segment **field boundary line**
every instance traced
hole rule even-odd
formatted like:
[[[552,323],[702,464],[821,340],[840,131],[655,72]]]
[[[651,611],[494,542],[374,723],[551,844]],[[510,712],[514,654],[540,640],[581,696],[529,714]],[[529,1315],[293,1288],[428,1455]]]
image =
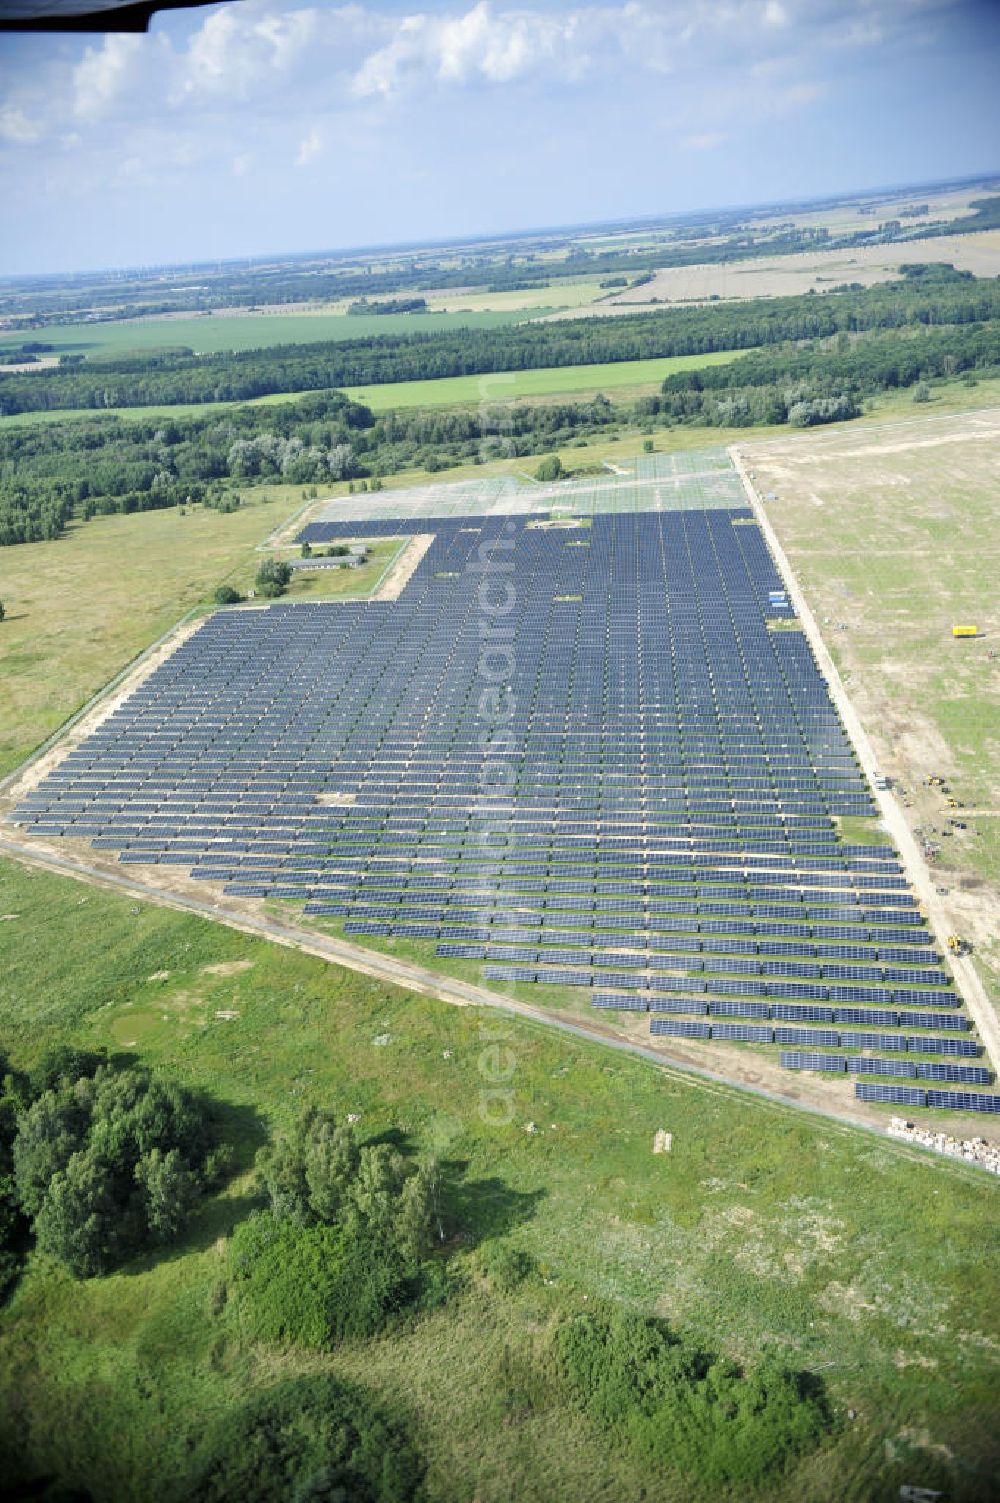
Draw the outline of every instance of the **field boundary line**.
[[[945,908],[936,894],[936,884],[900,806],[890,791],[876,788],[877,760],[863,724],[849,696],[802,589],[756,489],[749,478],[740,447],[733,446],[729,452],[742,481],[754,513],[778,567],[849,738],[861,764],[886,827],[901,856],[907,876],[925,910],[930,927],[955,978],[958,989],[978,1029],[993,1070],[1000,1077],[1000,1021],[990,1002],[982,981],[970,958],[948,955],[947,938],[953,927]]]
[[[514,1015],[527,1024],[563,1032],[578,1040],[625,1053],[657,1067],[664,1074],[718,1092],[732,1092],[781,1111],[806,1113],[842,1133],[865,1132],[912,1160],[940,1168],[966,1169],[995,1178],[991,1171],[971,1160],[954,1158],[892,1136],[889,1130],[845,1113],[816,1106],[746,1082],[742,1082],[615,1034],[596,1020],[571,1019],[545,1009],[427,969],[410,961],[359,947],[343,939],[303,929],[168,890],[92,867],[82,860],[0,835],[0,854],[30,867],[36,867],[126,894],[144,902],[192,914],[377,979],[451,1005],[484,1007]]]

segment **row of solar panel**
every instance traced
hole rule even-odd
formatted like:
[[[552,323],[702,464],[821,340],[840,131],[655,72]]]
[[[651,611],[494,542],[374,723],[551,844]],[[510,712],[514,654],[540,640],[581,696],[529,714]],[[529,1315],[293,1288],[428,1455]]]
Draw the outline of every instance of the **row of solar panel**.
[[[788,1023],[845,1024],[865,1028],[905,1027],[959,1033],[969,1030],[969,1020],[962,1013],[917,1013],[870,1008],[828,1008],[796,1003],[730,1002],[725,999],[691,998],[641,989],[626,991],[594,990],[592,1001],[594,1006],[609,1009],[619,1008],[674,1014],[724,1015],[747,1018],[769,1019]],[[506,979],[507,967],[486,967],[485,974],[494,979]],[[817,1042],[815,1030],[809,1030],[805,1042]]]
[[[983,1093],[929,1089],[893,1085],[882,1083],[857,1082],[855,1086],[855,1097],[862,1101],[979,1113],[1000,1114],[1000,1095],[988,1095]]]

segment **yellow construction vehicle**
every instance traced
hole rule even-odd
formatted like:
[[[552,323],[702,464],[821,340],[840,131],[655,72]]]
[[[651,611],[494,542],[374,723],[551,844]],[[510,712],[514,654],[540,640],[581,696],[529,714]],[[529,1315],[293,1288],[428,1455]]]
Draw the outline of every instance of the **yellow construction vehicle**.
[[[956,956],[962,956],[968,954],[971,950],[971,945],[962,937],[953,934],[948,936],[947,942],[949,953]]]

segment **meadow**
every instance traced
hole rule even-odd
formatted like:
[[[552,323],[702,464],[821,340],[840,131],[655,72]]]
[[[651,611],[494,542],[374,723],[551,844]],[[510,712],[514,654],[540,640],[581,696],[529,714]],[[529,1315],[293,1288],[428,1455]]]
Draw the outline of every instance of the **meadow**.
[[[377,412],[395,409],[505,403],[527,398],[583,397],[600,393],[632,396],[657,391],[665,377],[676,371],[729,363],[745,351],[724,351],[707,354],[538,369],[501,373],[388,383],[346,389],[350,397]]]
[[[247,504],[228,514],[200,507],[96,518],[70,527],[66,538],[0,549],[0,596],[7,612],[0,633],[0,778],[8,772],[127,663],[189,611],[206,604],[219,584],[237,582],[246,587],[257,567],[256,545],[304,504],[301,487],[279,486],[254,490]]]
[[[358,1114],[363,1138],[388,1132],[415,1148],[435,1146],[451,1167],[461,1289],[446,1305],[368,1343],[348,1342],[327,1357],[247,1341],[223,1294],[227,1235],[253,1204],[247,1172],[201,1210],[180,1245],[103,1279],[78,1283],[37,1255],[0,1318],[0,1465],[11,1483],[46,1476],[103,1500],[166,1498],[207,1423],[280,1377],[325,1370],[355,1380],[408,1417],[427,1460],[432,1500],[677,1500],[709,1498],[694,1478],[643,1472],[570,1404],[552,1364],[552,1331],[567,1312],[611,1305],[659,1315],[712,1350],[750,1361],[765,1347],[823,1379],[837,1410],[837,1428],[823,1449],[767,1487],[770,1500],[889,1500],[907,1480],[945,1489],[954,1503],[991,1498],[997,1470],[996,1218],[989,1215],[1000,1186],[971,1170],[630,1059],[504,1017],[439,1004],[209,923],[3,861],[0,877],[6,963],[0,976],[3,1041],[21,1065],[59,1039],[123,1050],[222,1101],[244,1171],[270,1126],[287,1122],[307,1101]],[[507,1291],[483,1271],[498,1240],[532,1256],[538,1272]],[[500,1110],[488,1069],[497,1043],[511,1072]],[[671,1154],[652,1156],[656,1129],[673,1131]]]

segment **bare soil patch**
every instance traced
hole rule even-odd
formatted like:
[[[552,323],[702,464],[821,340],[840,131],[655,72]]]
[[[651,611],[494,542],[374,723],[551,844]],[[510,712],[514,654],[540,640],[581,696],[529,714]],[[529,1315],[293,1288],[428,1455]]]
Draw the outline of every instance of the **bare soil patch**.
[[[372,592],[371,599],[379,601],[394,600],[398,598],[421,562],[434,541],[434,533],[418,533],[413,536],[391,566],[377,589]]]

